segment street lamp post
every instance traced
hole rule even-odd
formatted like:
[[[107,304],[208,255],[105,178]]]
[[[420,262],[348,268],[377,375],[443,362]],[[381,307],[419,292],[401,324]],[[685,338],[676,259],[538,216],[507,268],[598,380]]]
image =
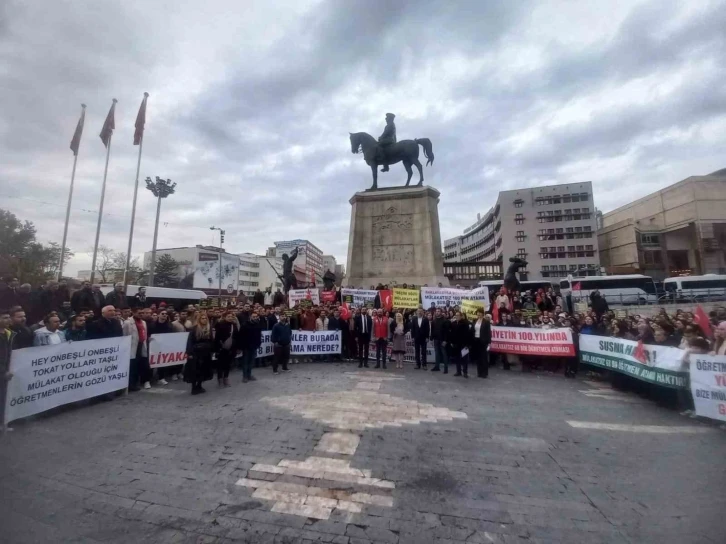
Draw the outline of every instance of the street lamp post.
[[[167,197],[175,192],[176,183],[172,183],[170,179],[165,180],[157,176],[154,183],[149,176],[146,179],[146,188],[152,192],[157,198],[157,208],[151,260],[149,272],[149,286],[154,286],[154,274],[158,231],[160,212],[161,200]]]
[[[215,230],[219,231],[220,235],[220,250],[219,259],[218,282],[218,296],[220,300],[219,303],[221,308],[222,286],[222,259],[224,238],[225,232],[223,229],[212,226],[209,230]]]

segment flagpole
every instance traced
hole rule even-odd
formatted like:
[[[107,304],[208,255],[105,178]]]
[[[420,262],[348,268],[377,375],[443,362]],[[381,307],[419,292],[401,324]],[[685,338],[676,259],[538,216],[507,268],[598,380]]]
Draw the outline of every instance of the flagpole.
[[[143,135],[139,143],[139,148],[135,184],[133,198],[131,220],[126,262],[124,272],[123,282],[125,287],[128,283],[128,272],[130,267],[135,218],[140,170],[140,166],[143,144]]]
[[[74,186],[74,181],[76,170],[78,153],[74,153],[74,158],[67,206],[62,243],[57,277],[57,281],[61,281],[64,263],[64,262],[68,228],[71,209],[72,198]],[[85,110],[86,105],[82,103],[82,117]]]
[[[75,175],[78,155],[74,155],[74,159],[68,199],[61,248],[57,279],[59,282],[62,277],[67,237],[71,207]]]
[[[130,268],[132,247],[137,199],[141,160],[143,144],[143,123],[145,123],[145,115],[146,101],[149,95],[148,92],[145,92],[141,108],[139,112],[139,117],[143,108],[143,118],[139,142],[139,149],[135,182],[134,194],[133,198],[131,220],[126,262],[124,270],[123,281],[125,288],[128,284],[128,272]],[[139,118],[137,117],[137,122],[136,130],[138,131]]]
[[[90,283],[93,283],[96,270],[96,264],[98,247],[99,243],[105,194],[109,159],[112,140],[112,133],[109,137],[104,172],[98,219],[96,233],[92,262]]]

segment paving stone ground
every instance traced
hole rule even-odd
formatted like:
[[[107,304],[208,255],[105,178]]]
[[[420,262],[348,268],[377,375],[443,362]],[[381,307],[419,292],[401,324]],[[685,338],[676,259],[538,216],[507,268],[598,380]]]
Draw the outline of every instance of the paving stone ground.
[[[180,383],[102,402],[67,408],[14,425],[16,430],[0,441],[0,541],[7,544],[36,542],[183,543],[294,543],[327,542],[339,544],[566,543],[723,543],[726,505],[726,433],[714,426],[688,419],[648,401],[577,379],[493,370],[488,381],[413,370],[359,371],[354,364],[294,364],[292,373],[273,376],[270,369],[256,370],[257,382],[243,385],[239,374],[233,374],[231,388],[219,390],[209,381],[206,394],[192,397]]]

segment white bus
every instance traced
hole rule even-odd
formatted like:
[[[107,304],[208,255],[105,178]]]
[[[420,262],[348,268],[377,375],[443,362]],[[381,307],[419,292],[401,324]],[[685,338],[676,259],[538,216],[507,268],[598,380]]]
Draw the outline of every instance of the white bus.
[[[663,285],[665,292],[665,298],[669,300],[722,300],[726,299],[726,275],[706,274],[708,275],[696,276],[670,277],[663,281]]]
[[[147,304],[163,302],[178,309],[185,307],[190,304],[199,304],[199,301],[207,298],[206,294],[199,290],[181,289],[161,287],[145,287],[146,291]],[[126,294],[129,299],[133,297],[138,293],[140,286],[136,285],[128,285],[126,289]],[[101,284],[100,290],[105,296],[114,289],[113,284]]]
[[[579,277],[570,277],[559,280],[560,290],[563,297],[570,295],[573,302],[582,300],[589,301],[590,294],[597,289],[610,305],[623,304],[639,304],[656,303],[658,299],[655,283],[651,277],[637,274],[630,275],[595,276]]]

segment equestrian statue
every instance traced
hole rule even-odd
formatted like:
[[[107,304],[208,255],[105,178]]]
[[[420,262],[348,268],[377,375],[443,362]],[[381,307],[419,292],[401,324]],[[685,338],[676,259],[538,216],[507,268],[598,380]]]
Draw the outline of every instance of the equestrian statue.
[[[377,166],[382,165],[381,172],[389,172],[389,165],[402,161],[408,175],[406,186],[409,186],[413,172],[412,165],[416,166],[420,175],[418,186],[421,186],[424,180],[422,165],[419,160],[419,144],[423,149],[424,156],[427,160],[426,165],[433,164],[434,158],[431,141],[427,138],[397,141],[396,136],[396,128],[394,122],[395,115],[391,113],[386,113],[386,126],[378,141],[366,132],[350,133],[351,150],[353,154],[362,151],[365,161],[371,168],[373,179],[373,186],[368,190],[374,190],[378,188],[377,181]]]

